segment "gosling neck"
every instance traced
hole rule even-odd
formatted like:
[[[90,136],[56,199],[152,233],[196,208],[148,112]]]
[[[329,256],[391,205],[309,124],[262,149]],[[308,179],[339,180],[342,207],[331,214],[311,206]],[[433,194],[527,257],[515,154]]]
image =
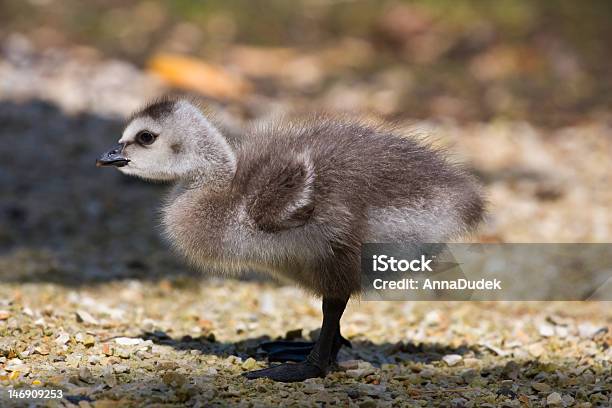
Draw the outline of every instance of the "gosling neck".
[[[223,191],[230,187],[232,181],[235,175],[237,167],[237,162],[236,155],[223,136],[217,133],[214,137],[215,143],[204,146],[198,146],[195,162],[196,164],[191,170],[186,172],[179,180],[182,184],[191,188],[204,188],[209,191]]]

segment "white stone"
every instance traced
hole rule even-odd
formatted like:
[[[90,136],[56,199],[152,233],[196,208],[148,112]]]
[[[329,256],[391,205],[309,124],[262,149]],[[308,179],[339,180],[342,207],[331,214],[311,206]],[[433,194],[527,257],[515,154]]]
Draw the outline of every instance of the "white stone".
[[[63,345],[69,342],[70,338],[70,336],[66,333],[61,333],[57,338],[55,341],[57,344]]]
[[[114,365],[113,368],[114,372],[118,374],[122,373],[126,373],[130,371],[130,370],[129,366],[121,364],[117,364],[119,365]]]
[[[451,367],[454,366],[459,363],[463,359],[461,355],[455,354],[448,354],[450,355],[445,355],[442,359],[447,365]]]
[[[563,402],[562,397],[558,392],[551,392],[546,399],[546,404],[551,406],[555,406],[562,405]]]
[[[120,337],[115,339],[115,342],[120,345],[126,346],[130,346],[142,344],[143,340],[139,338]]]
[[[339,367],[345,370],[357,369],[359,366],[359,360],[347,360],[343,361],[340,361],[338,364]]]
[[[539,334],[543,337],[551,337],[555,335],[555,330],[553,326],[548,324],[543,324],[539,326],[538,331],[539,329]]]
[[[83,310],[77,310],[76,315],[77,317],[77,321],[86,323],[88,324],[95,325],[99,324],[98,320],[93,317],[92,315],[87,312]]]

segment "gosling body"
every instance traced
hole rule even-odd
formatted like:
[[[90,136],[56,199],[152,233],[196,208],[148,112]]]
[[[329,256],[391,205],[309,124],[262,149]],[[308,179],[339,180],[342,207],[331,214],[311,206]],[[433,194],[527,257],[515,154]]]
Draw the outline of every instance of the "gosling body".
[[[256,269],[295,283],[323,298],[323,323],[319,339],[312,345],[270,344],[266,346],[279,360],[300,360],[295,356],[304,355],[299,364],[284,364],[246,374],[249,379],[264,377],[289,382],[325,375],[343,345],[351,345],[341,334],[339,322],[349,297],[361,291],[360,252],[362,244],[368,242],[446,242],[474,229],[483,217],[483,201],[477,184],[462,168],[450,162],[443,153],[411,138],[402,137],[384,128],[341,118],[319,115],[293,120],[280,119],[249,128],[240,142],[230,145],[222,133],[193,102],[183,99],[166,99],[149,105],[131,117],[117,146],[102,156],[97,164],[115,166],[123,173],[148,179],[176,182],[163,207],[163,223],[168,240],[193,263],[208,270],[219,270],[226,274],[237,274],[248,269]]]
[[[170,241],[193,262],[203,267],[211,267],[229,274],[237,274],[247,269],[257,269],[294,282],[320,296],[343,297],[360,292],[360,247],[363,242],[446,242],[472,229],[480,221],[482,206],[475,184],[461,169],[449,163],[440,152],[428,148],[411,139],[402,138],[381,129],[324,117],[319,117],[288,123],[271,123],[249,131],[235,153],[236,169],[232,179],[214,188],[187,180],[177,187],[164,209],[164,225]]]

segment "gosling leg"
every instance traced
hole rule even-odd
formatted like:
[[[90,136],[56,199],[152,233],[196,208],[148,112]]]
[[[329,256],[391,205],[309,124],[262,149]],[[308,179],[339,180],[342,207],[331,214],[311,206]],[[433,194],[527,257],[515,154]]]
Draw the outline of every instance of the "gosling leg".
[[[266,378],[281,382],[294,382],[303,381],[309,378],[322,377],[326,375],[331,361],[336,358],[339,350],[343,343],[340,335],[340,320],[349,298],[341,299],[323,298],[323,321],[320,336],[304,362],[296,363],[287,363],[260,370],[253,371],[243,374],[247,379]]]

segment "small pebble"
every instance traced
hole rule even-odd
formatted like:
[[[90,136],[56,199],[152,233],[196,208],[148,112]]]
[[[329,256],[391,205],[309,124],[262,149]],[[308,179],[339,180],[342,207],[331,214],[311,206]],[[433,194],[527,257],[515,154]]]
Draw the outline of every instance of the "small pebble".
[[[74,368],[78,367],[81,361],[82,356],[79,354],[71,354],[67,356],[66,360],[66,364],[70,367]]]
[[[94,379],[92,374],[90,370],[86,367],[81,367],[79,370],[79,379],[87,383],[93,383]]]
[[[106,343],[102,345],[102,353],[106,355],[107,356],[112,356],[113,354],[113,348],[107,343]]]
[[[218,370],[217,369],[213,367],[209,367],[204,371],[204,375],[212,376],[216,376],[218,374]]]
[[[450,355],[446,355],[441,359],[450,367],[457,365],[462,360],[462,356],[457,354],[448,354]]]
[[[314,394],[324,390],[325,388],[323,384],[307,380],[304,382],[305,384],[303,391],[303,392],[307,394]]]
[[[553,392],[547,396],[546,400],[546,404],[550,406],[556,406],[564,404],[563,403],[562,395],[557,392]]]
[[[257,365],[257,364],[256,360],[250,357],[249,356],[242,364],[242,368],[246,370],[250,370],[254,369]]]
[[[76,318],[78,323],[84,323],[92,325],[97,325],[99,324],[98,320],[93,317],[92,315],[87,312],[83,310],[79,310],[74,314],[76,314]]]
[[[539,343],[537,343],[528,346],[527,351],[534,357],[538,357],[544,354],[545,350],[543,346]]]
[[[451,400],[450,403],[452,408],[462,408],[466,407],[466,403],[469,401],[464,398],[459,397]]]
[[[358,390],[361,395],[374,396],[378,396],[385,392],[386,390],[386,386],[381,384],[380,385],[370,384],[359,384],[358,386]]]
[[[571,395],[567,394],[563,394],[562,396],[563,404],[566,406],[571,406],[574,404],[575,400]]]
[[[58,344],[63,345],[69,342],[70,340],[70,336],[66,333],[62,333],[56,338],[55,342]]]
[[[126,365],[122,364],[116,364],[118,365],[114,365],[113,368],[114,372],[118,374],[130,372],[130,367]]]
[[[515,380],[518,378],[520,371],[520,366],[514,361],[508,361],[510,362],[506,363],[502,371],[502,375],[503,377],[508,379]]]
[[[104,383],[108,386],[112,388],[118,384],[117,378],[115,376],[112,372],[107,372],[109,373],[105,373],[103,376]]]
[[[91,335],[86,335],[84,338],[82,343],[86,346],[89,347],[93,346],[95,343],[95,338]]]
[[[345,370],[350,370],[357,369],[359,365],[359,360],[346,360],[344,361],[340,361],[338,364],[339,367]]]
[[[162,377],[162,381],[167,385],[175,388],[180,387],[184,384],[185,384],[186,380],[187,380],[185,376],[179,373],[171,371],[165,373]]]
[[[434,377],[436,373],[435,370],[428,368],[421,370],[422,371],[418,374],[423,378],[430,378]]]
[[[551,388],[548,384],[544,383],[534,383],[531,385],[534,390],[541,392],[549,392]]]
[[[178,368],[179,367],[178,363],[174,361],[164,360],[163,361],[159,361],[157,364],[157,368],[160,370],[174,370]]]
[[[118,337],[120,338],[115,338],[115,342],[119,345],[126,346],[140,345],[143,341],[142,339],[138,338]]]
[[[551,325],[547,324],[543,324],[538,327],[539,333],[542,337],[550,337],[555,335],[555,328]]]
[[[595,334],[599,332],[600,330],[605,329],[600,326],[595,325],[591,323],[582,323],[578,325],[579,337],[580,335],[580,337],[589,339],[595,336]]]
[[[347,376],[358,379],[366,376],[373,373],[375,371],[372,369],[351,369],[353,370],[348,370],[345,372]]]
[[[378,404],[377,403],[376,401],[372,399],[369,399],[364,401],[359,404],[359,408],[376,408]]]
[[[564,326],[556,326],[555,329],[556,335],[561,338],[565,338],[569,336],[570,332],[568,328]]]

